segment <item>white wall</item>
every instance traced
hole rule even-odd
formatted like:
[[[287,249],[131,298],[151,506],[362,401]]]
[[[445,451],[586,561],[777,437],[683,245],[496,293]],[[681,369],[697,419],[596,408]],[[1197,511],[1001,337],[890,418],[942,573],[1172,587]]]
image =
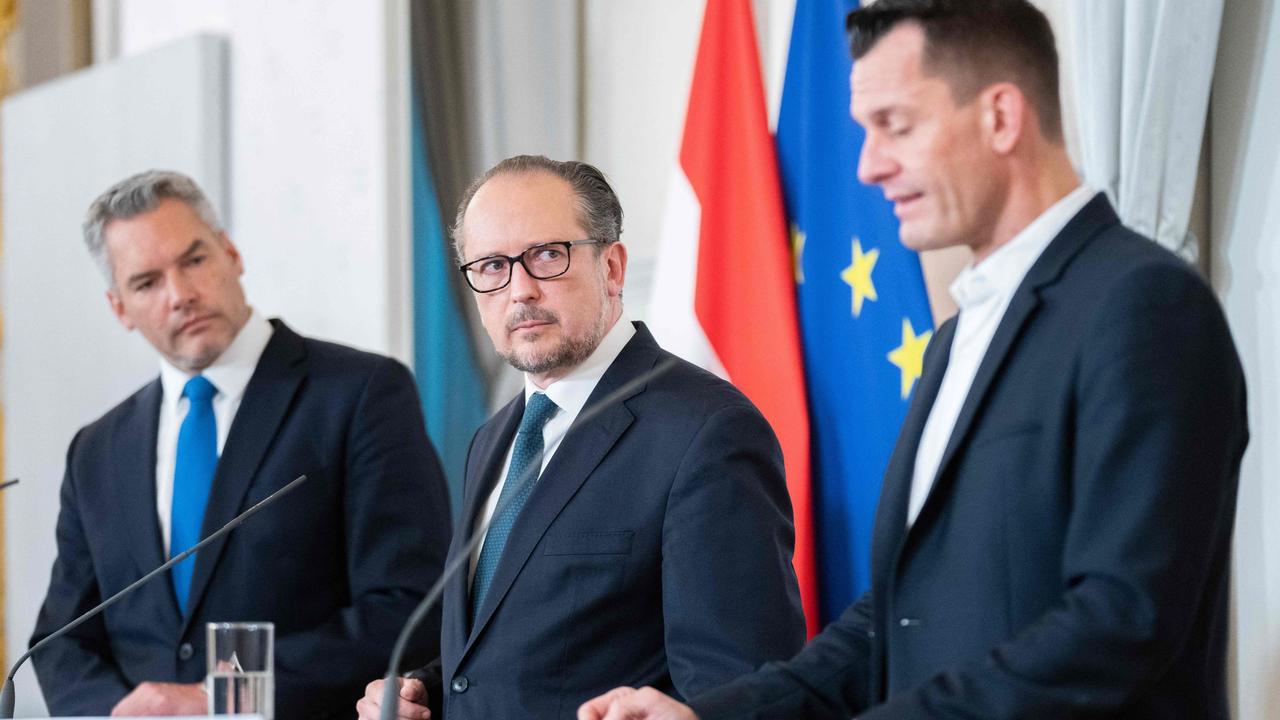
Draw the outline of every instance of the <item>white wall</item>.
[[[1274,0],[1233,0],[1226,5],[1211,107],[1211,231],[1215,285],[1221,293],[1246,373],[1252,439],[1242,467],[1235,545],[1233,622],[1234,630],[1233,665],[1237,716],[1245,720],[1280,717],[1280,485],[1280,364],[1280,140],[1280,10]]]
[[[99,0],[95,18],[116,32],[97,36],[98,51],[128,55],[196,32],[211,31],[227,36],[230,50],[228,207],[220,208],[228,217],[231,235],[246,257],[246,286],[250,302],[269,315],[279,315],[300,331],[395,355],[408,363],[412,346],[408,182],[408,28],[406,0],[271,0]]]
[[[598,166],[609,176],[625,210],[623,238],[630,253],[625,303],[632,319],[643,319],[646,310],[670,175],[676,165],[702,17],[701,3],[678,0],[654,0],[650,2],[620,2],[608,1],[588,3],[585,24],[584,77],[585,114],[583,159]]]

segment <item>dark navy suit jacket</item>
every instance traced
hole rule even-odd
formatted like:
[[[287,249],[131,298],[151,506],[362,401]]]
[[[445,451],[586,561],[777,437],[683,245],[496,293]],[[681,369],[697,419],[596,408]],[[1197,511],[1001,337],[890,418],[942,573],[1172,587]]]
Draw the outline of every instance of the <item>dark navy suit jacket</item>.
[[[1185,262],[1122,226],[1105,197],[1098,195],[1074,217],[1031,268],[1002,319],[963,406],[927,503],[908,532],[905,515],[918,441],[945,371],[956,321],[941,326],[926,354],[924,371],[886,474],[872,542],[872,589],[794,658],[698,698],[692,703],[703,719],[730,718],[964,718],[1227,718],[1225,663],[1230,555],[1239,464],[1247,439],[1244,379],[1227,325],[1212,290]]]
[[[681,696],[711,688],[769,661],[790,657],[804,642],[804,625],[792,563],[793,529],[780,449],[772,430],[754,406],[730,384],[661,350],[642,324],[607,371],[546,468],[512,530],[486,599],[473,623],[469,621],[469,584],[465,568],[445,586],[442,644],[443,689],[447,718],[572,718],[581,702],[620,684],[649,684]],[[523,412],[523,393],[478,430],[468,456],[463,510],[450,555],[460,551],[495,483]]]
[[[391,359],[301,337],[277,320],[275,330],[252,376],[220,456],[203,524],[204,536],[302,473],[309,481],[198,554],[186,616],[180,614],[168,577],[159,577],[32,658],[53,715],[107,715],[115,703],[141,681],[197,682],[205,677],[206,621],[270,621],[275,623],[276,718],[285,720],[349,714],[367,679],[382,674],[393,642],[404,620],[441,570],[449,535],[448,497],[438,461],[425,434],[417,392],[408,370]],[[155,498],[156,436],[162,390],[158,378],[77,434],[69,449],[57,528],[58,555],[32,644],[163,562]],[[437,652],[436,634],[422,632],[414,651],[424,662]]]

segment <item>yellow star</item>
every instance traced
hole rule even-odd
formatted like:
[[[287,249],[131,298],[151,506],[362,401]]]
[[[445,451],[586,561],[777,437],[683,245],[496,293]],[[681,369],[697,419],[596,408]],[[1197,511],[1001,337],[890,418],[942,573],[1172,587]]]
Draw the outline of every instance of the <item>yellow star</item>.
[[[841,279],[852,288],[852,313],[854,317],[859,317],[864,300],[876,301],[878,298],[872,278],[872,273],[878,258],[879,253],[878,249],[873,248],[870,252],[864,253],[859,240],[855,237],[852,243],[852,264],[841,272]]]
[[[902,344],[888,353],[888,360],[901,369],[901,397],[905,400],[909,395],[914,383],[922,374],[923,355],[926,347],[932,335],[932,329],[916,335],[908,318],[904,318],[902,326]]]
[[[805,280],[802,261],[806,238],[805,232],[801,231],[798,225],[792,224],[791,229],[791,246],[793,262],[793,268],[796,284],[803,284]]]

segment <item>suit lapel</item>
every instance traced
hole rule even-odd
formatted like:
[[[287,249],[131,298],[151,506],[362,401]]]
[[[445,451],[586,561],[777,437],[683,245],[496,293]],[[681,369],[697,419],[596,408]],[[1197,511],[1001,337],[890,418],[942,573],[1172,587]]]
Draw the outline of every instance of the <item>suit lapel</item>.
[[[458,528],[455,532],[450,558],[452,563],[457,553],[467,552],[467,543],[476,531],[476,520],[498,480],[506,453],[519,426],[524,407],[524,399],[522,393],[505,406],[479,431],[469,455],[464,487],[464,505]],[[446,615],[442,643],[453,645],[456,653],[460,656],[470,629],[468,616],[470,605],[469,595],[470,573],[464,565],[448,581],[444,595],[444,611]]]
[[[948,470],[969,434],[993,384],[1018,338],[1040,304],[1040,294],[1043,288],[1056,282],[1071,259],[1100,231],[1119,222],[1105,195],[1099,193],[1074,216],[1047,247],[1031,268],[1014,294],[1009,306],[1001,320],[975,375],[941,459],[934,483],[912,531],[927,525],[945,496],[951,475]]]
[[[114,458],[111,464],[114,489],[111,493],[120,505],[119,517],[126,518],[128,549],[136,564],[140,574],[151,571],[164,561],[162,540],[158,522],[156,499],[156,452],[160,404],[164,393],[158,378],[143,388],[134,398],[134,408],[128,419],[120,424],[112,450]],[[171,604],[176,616],[177,606],[175,598]]]
[[[514,524],[483,605],[479,610],[467,644],[467,651],[473,646],[549,526],[635,419],[625,405],[627,401],[644,391],[643,385],[633,388],[621,398],[609,397],[629,382],[654,367],[660,349],[644,326],[637,323],[637,331],[601,379],[540,478],[536,487]]]
[[[256,367],[234,419],[217,466],[215,477],[202,524],[201,538],[216,531],[238,514],[248,488],[289,409],[296,393],[307,373],[303,340],[280,321],[272,320],[275,330]],[[210,580],[228,538],[224,537],[197,553],[184,626],[189,623]]]
[[[873,537],[872,560],[877,565],[892,558],[906,530],[906,515],[916,455],[923,430],[937,396],[948,362],[957,323],[954,317],[938,329],[931,342],[926,355],[922,375],[886,469]]]

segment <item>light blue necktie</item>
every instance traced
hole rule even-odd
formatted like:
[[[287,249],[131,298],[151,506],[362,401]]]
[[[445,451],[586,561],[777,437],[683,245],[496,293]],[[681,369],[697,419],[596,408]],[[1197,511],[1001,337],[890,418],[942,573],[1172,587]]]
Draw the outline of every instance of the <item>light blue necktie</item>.
[[[217,432],[212,400],[218,389],[202,376],[198,375],[189,379],[182,394],[189,399],[189,407],[179,432],[175,465],[170,534],[170,559],[199,542],[202,523],[217,463]],[[185,615],[190,586],[196,560],[195,554],[172,568],[171,579],[179,607]]]
[[[516,436],[509,469],[495,509],[475,571],[472,589],[472,617],[475,617],[488,591],[514,522],[534,488],[541,470],[543,455],[543,427],[558,408],[544,393],[535,393],[529,398]]]

